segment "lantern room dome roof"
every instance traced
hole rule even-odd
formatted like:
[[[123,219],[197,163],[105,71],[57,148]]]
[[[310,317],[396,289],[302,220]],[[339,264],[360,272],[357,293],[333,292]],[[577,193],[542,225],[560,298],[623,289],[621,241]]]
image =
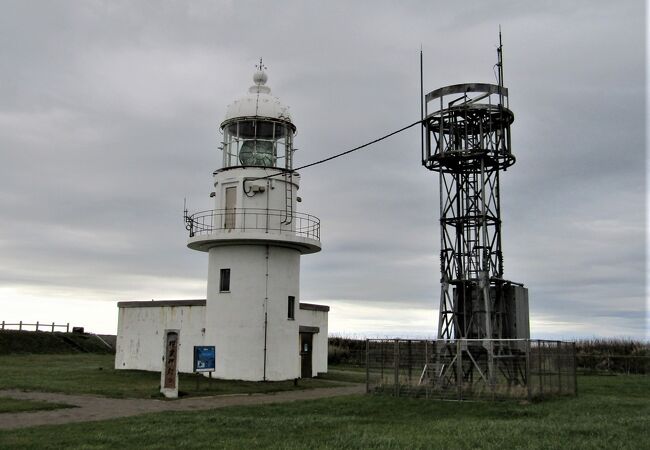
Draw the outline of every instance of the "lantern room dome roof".
[[[291,117],[289,111],[289,107],[283,104],[279,98],[271,95],[271,89],[266,84],[268,77],[265,71],[260,69],[254,73],[253,78],[254,83],[249,89],[247,94],[228,105],[224,119],[221,125],[223,127],[228,122],[237,118],[252,117],[267,118],[279,120],[291,123]]]

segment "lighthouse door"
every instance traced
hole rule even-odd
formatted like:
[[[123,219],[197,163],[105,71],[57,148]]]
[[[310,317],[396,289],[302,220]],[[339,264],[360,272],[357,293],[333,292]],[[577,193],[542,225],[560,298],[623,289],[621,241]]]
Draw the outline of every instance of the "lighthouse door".
[[[312,378],[312,353],[313,333],[300,333],[300,345],[301,367],[301,378]]]
[[[235,212],[236,198],[236,187],[227,187],[225,191],[225,219],[224,228],[229,230],[235,228],[235,224],[236,216]]]

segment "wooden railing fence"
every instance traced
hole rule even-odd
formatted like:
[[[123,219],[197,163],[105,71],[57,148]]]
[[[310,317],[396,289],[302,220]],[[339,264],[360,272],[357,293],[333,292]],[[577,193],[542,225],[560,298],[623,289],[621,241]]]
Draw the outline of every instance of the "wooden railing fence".
[[[20,320],[19,323],[7,323],[3,320],[0,324],[0,330],[12,329],[8,327],[18,327],[18,331],[22,331],[24,327],[35,327],[35,331],[49,331],[54,332],[56,328],[65,328],[65,332],[69,332],[70,328],[70,324],[68,323],[64,325],[52,323],[41,323],[38,321],[35,323],[26,323]]]

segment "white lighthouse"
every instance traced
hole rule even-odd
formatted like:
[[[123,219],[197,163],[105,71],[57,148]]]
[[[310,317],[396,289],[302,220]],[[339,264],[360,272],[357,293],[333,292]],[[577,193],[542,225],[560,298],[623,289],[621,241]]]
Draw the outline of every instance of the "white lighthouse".
[[[189,218],[190,233],[189,248],[209,252],[207,293],[206,342],[214,342],[222,363],[215,373],[216,377],[264,380],[276,380],[299,377],[299,362],[295,346],[285,345],[299,337],[299,323],[295,320],[299,298],[300,255],[320,251],[320,222],[315,217],[295,211],[300,177],[292,172],[293,138],[296,130],[286,106],[273,96],[267,83],[267,76],[261,63],[247,94],[229,105],[221,128],[223,135],[223,166],[214,173],[214,210],[195,214]]]
[[[215,346],[215,378],[262,381],[283,380],[316,375],[327,370],[327,306],[300,303],[300,255],[321,251],[320,222],[316,217],[297,211],[300,175],[293,171],[293,138],[296,131],[287,107],[276,97],[272,96],[261,61],[247,94],[229,105],[220,129],[223,135],[221,167],[213,173],[214,190],[210,195],[214,200],[214,209],[185,216],[189,233],[188,247],[209,254],[206,301],[120,302],[120,329],[125,336],[138,326],[138,318],[150,322],[153,315],[144,311],[158,304],[160,308],[176,308],[176,313],[166,312],[163,324],[156,324],[155,329],[180,329],[179,366],[181,371],[191,366],[191,345]],[[136,357],[121,358],[117,355],[116,368],[142,368]],[[188,332],[171,316],[191,319],[193,331]],[[203,326],[200,333],[196,333],[196,308],[203,310]],[[131,348],[141,347],[130,338]],[[152,336],[151,341],[160,342],[160,337]],[[130,362],[120,365],[117,360]]]

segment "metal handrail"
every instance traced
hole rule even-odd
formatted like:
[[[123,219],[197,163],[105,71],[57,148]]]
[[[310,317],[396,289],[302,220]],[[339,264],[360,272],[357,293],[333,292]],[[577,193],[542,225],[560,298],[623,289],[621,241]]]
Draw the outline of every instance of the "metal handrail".
[[[245,231],[253,230],[276,234],[290,234],[320,240],[320,220],[313,215],[297,212],[289,215],[292,220],[288,220],[286,210],[279,210],[260,208],[242,208],[238,209],[220,209],[201,211],[185,216],[186,227],[191,238],[197,235],[208,235],[216,232]]]

